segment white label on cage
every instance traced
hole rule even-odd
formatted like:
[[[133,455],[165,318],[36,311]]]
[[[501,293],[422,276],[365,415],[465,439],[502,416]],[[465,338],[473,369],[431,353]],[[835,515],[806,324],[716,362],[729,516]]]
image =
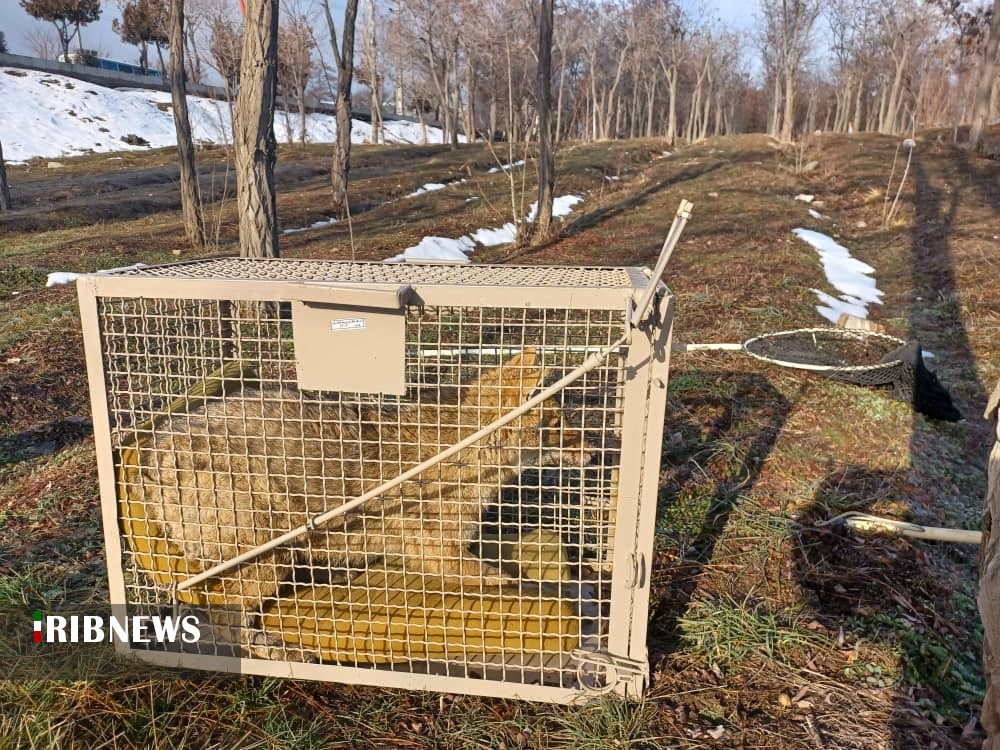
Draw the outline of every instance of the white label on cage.
[[[345,318],[343,319],[334,319],[330,321],[330,328],[332,331],[365,329],[366,323],[365,319],[359,318]]]

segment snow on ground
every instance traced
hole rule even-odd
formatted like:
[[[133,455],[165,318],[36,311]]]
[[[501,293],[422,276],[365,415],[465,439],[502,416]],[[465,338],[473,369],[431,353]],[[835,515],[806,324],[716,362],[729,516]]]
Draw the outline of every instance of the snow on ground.
[[[418,196],[425,193],[444,189],[452,185],[459,185],[468,181],[465,179],[460,179],[445,183],[427,183],[416,190],[403,197],[406,198]]]
[[[814,209],[810,208],[808,211],[809,215],[817,219],[823,219],[824,217],[822,214]]]
[[[327,219],[318,221],[306,227],[301,227],[283,229],[282,234],[293,234],[326,227],[331,226],[337,222],[336,218],[331,217]]]
[[[76,282],[80,274],[72,272],[53,272],[48,274],[46,286],[49,287]],[[94,272],[98,274],[107,274],[146,268],[148,264],[138,263],[133,265],[99,270]]]
[[[499,172],[502,170],[506,172],[513,168],[522,166],[526,163],[524,160],[520,160],[509,164],[503,164],[500,166],[491,168],[487,170],[487,174],[490,174]]]
[[[406,195],[405,197],[412,197],[420,195],[427,192],[442,190],[448,186],[444,183],[427,183],[416,190]]]
[[[470,263],[467,254],[472,252],[476,248],[473,240],[465,236],[456,239],[431,236],[426,236],[417,245],[406,249],[399,255],[388,258],[385,262],[394,263],[412,261],[440,261],[464,263]]]
[[[386,259],[385,262],[394,263],[416,260],[434,260],[456,262],[469,262],[467,255],[473,251],[477,243],[487,247],[511,243],[515,240],[516,228],[511,221],[501,227],[489,229],[483,228],[456,239],[436,237],[424,237],[418,245],[405,249],[399,254]],[[553,218],[559,218],[569,214],[574,206],[584,199],[573,194],[553,198]],[[534,221],[537,213],[537,200],[531,206],[525,222],[530,223]]]
[[[49,158],[87,153],[145,149],[175,145],[175,136],[169,92],[131,89],[112,89],[64,76],[36,71],[0,67],[0,133],[7,162],[18,163],[34,157]],[[199,97],[187,97],[194,140],[201,142],[227,142],[232,138],[228,103]],[[316,113],[307,115],[307,140],[311,142],[332,142],[336,133],[334,115]],[[422,143],[423,133],[419,124],[403,121],[385,122],[386,141],[402,143]],[[352,142],[371,141],[371,124],[356,120],[352,123]],[[275,114],[275,134],[279,144],[287,141],[286,119],[283,110]],[[427,141],[434,144],[442,141],[441,129],[427,127]],[[150,146],[130,145],[121,140],[131,134],[146,140]],[[294,138],[299,135],[299,116],[292,112],[288,118]]]
[[[870,275],[876,271],[872,267],[854,258],[847,249],[825,234],[797,227],[793,233],[817,251],[827,280],[840,294],[836,297],[816,289],[811,290],[823,304],[815,308],[827,320],[836,323],[840,314],[845,312],[866,320],[868,304],[881,304],[882,291],[877,288],[875,279]]]

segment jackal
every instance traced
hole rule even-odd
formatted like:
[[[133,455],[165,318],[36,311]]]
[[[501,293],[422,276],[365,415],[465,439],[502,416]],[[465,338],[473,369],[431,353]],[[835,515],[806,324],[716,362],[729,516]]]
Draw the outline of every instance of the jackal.
[[[138,484],[147,521],[173,550],[182,550],[189,571],[205,570],[263,543],[398,476],[524,403],[541,385],[546,373],[534,348],[525,350],[460,389],[457,397],[390,407],[314,400],[294,389],[244,390],[240,396],[210,402],[195,413],[165,415],[149,441],[138,452]],[[261,604],[304,569],[330,575],[333,569],[367,565],[377,558],[400,555],[407,570],[438,577],[442,584],[493,587],[510,582],[505,574],[484,564],[469,551],[483,508],[497,500],[501,487],[515,479],[525,466],[587,464],[593,449],[580,431],[567,426],[558,402],[549,399],[470,447],[289,545],[262,555],[207,582],[199,592],[240,612],[244,629]],[[245,646],[258,653],[251,629],[239,637]]]

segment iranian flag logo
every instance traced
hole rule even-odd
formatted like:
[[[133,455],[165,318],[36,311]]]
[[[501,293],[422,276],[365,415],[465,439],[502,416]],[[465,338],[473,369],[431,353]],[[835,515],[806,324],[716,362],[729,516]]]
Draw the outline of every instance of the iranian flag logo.
[[[36,644],[42,642],[42,612],[39,610],[34,610],[34,628],[33,639]]]

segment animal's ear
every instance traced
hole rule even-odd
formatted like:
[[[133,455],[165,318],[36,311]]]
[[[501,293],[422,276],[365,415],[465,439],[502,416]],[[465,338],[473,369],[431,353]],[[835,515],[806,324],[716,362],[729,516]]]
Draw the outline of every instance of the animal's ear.
[[[523,351],[505,362],[498,367],[484,372],[463,400],[464,402],[492,403],[507,408],[513,408],[527,400],[530,396],[541,384],[547,372],[540,364],[535,347],[526,347]]]

